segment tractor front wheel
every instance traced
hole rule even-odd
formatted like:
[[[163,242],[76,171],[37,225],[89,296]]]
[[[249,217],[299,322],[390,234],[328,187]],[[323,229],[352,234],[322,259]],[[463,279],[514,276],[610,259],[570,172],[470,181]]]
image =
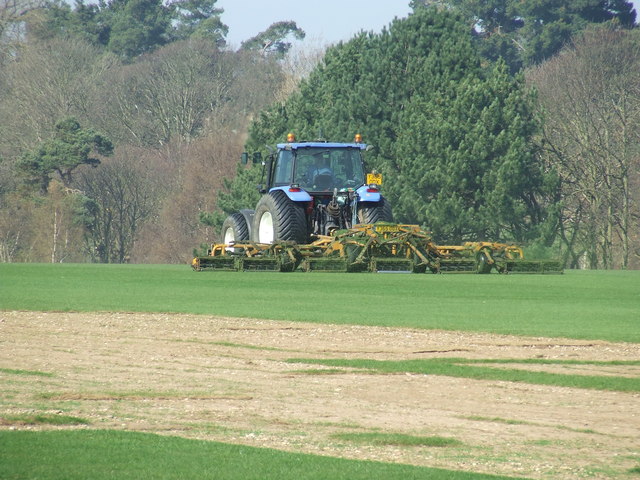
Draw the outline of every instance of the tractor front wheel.
[[[252,236],[254,242],[269,244],[278,241],[292,241],[302,244],[307,242],[307,230],[306,215],[304,205],[293,201],[281,190],[277,190],[263,196],[257,204],[253,221]]]

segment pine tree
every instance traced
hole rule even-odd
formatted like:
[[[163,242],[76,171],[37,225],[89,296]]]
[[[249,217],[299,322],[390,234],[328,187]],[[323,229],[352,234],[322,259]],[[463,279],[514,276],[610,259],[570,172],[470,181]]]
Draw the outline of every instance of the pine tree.
[[[474,35],[481,53],[485,58],[495,61],[500,58],[505,60],[514,74],[523,67],[532,66],[552,57],[576,35],[590,25],[609,22],[624,28],[634,28],[636,17],[633,2],[622,0],[539,0],[532,1],[512,0],[448,0],[442,3],[462,14],[466,21],[469,29]],[[415,9],[434,7],[432,0],[414,0],[410,5]]]
[[[398,172],[397,179],[392,185],[396,215],[402,218],[411,218],[428,226],[438,238],[456,242],[472,239],[505,239],[522,241],[538,235],[536,227],[545,219],[537,201],[543,193],[544,176],[530,141],[538,126],[533,114],[533,98],[525,91],[521,76],[515,79],[509,76],[505,63],[498,63],[486,78],[470,77],[451,85],[451,89],[431,98],[416,98],[407,108],[402,124],[407,133],[397,143],[396,155],[392,167]]]
[[[90,128],[82,128],[75,118],[70,117],[60,121],[55,126],[55,131],[51,139],[45,141],[33,151],[26,152],[16,164],[16,168],[25,179],[28,184],[39,186],[41,193],[47,193],[48,187],[53,175],[57,174],[62,181],[65,187],[70,187],[74,171],[81,165],[97,166],[101,161],[93,155],[110,156],[113,152],[113,144],[107,137]]]

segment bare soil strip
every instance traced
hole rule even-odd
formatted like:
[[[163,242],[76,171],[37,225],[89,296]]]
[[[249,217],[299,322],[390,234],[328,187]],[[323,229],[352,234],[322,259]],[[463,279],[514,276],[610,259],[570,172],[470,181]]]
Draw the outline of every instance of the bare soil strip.
[[[174,314],[0,312],[0,418],[0,429],[59,428],[103,428],[141,431],[326,455],[545,479],[630,478],[628,471],[640,465],[640,394],[411,374],[381,375],[285,362],[291,358],[329,358],[395,360],[459,357],[474,359],[543,359],[603,361],[640,359],[640,344],[634,344],[407,329],[326,325]],[[359,445],[335,438],[333,434],[371,432],[450,437],[463,444],[444,447]],[[639,376],[638,367],[583,365],[493,365],[497,368],[527,368],[565,374]],[[88,419],[89,426],[31,426],[5,418],[41,413],[66,415]],[[14,371],[45,372],[53,376],[23,375]]]

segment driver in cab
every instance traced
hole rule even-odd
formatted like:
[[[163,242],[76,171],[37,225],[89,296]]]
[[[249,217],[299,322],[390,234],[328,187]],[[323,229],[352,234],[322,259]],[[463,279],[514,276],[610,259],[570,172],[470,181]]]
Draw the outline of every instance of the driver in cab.
[[[319,155],[311,158],[306,171],[302,178],[302,185],[315,191],[327,191],[332,189],[335,182],[332,169],[330,168],[329,159]]]

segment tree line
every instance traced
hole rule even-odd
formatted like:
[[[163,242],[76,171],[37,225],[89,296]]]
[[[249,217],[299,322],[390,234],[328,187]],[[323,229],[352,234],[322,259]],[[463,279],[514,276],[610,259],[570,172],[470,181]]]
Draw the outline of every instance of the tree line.
[[[198,243],[216,240],[213,230],[198,221],[198,212],[215,208],[217,190],[235,166],[244,141],[247,122],[259,110],[286,95],[288,73],[282,58],[291,44],[286,39],[305,35],[293,22],[279,22],[236,51],[224,47],[227,28],[220,20],[221,9],[215,9],[215,1],[194,1],[165,4],[154,0],[101,2],[93,6],[78,2],[73,8],[63,2],[17,2],[0,7],[0,177],[0,261],[184,262]],[[260,39],[270,44],[266,49]]]
[[[304,38],[304,32],[292,21],[278,22],[233,50],[226,46],[223,11],[211,0],[184,0],[167,4],[153,0],[117,0],[95,4],[23,3],[0,14],[0,117],[0,261],[185,262],[199,242],[216,241],[216,230],[227,213],[255,205],[261,168],[237,163],[241,149],[264,151],[294,131],[298,138],[349,141],[359,132],[373,147],[367,163],[384,174],[384,188],[397,220],[426,226],[441,243],[480,240],[513,241],[533,245],[538,253],[564,256],[567,267],[630,268],[639,264],[640,79],[640,43],[631,2],[590,0],[526,2],[491,0],[412,1],[413,13],[405,19],[396,19],[380,33],[363,32],[324,51],[321,60],[295,65],[290,40]]]

